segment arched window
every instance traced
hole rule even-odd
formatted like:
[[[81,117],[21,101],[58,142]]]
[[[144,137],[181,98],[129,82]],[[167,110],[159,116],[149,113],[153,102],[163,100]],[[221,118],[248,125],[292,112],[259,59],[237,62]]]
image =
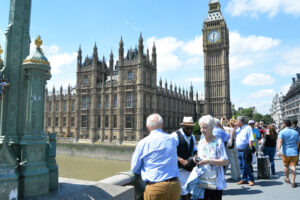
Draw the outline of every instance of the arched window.
[[[129,81],[133,80],[133,71],[131,70],[128,71],[128,76],[127,77]]]

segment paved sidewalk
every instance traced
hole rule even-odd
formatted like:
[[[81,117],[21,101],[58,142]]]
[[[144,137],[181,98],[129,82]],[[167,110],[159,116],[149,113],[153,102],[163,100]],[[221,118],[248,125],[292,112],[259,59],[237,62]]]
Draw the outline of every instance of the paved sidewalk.
[[[272,176],[271,174],[271,178],[267,180],[263,179],[257,179],[256,165],[254,165],[255,186],[250,187],[249,185],[237,185],[236,182],[231,182],[227,181],[227,187],[224,191],[223,196],[223,200],[300,200],[300,166],[297,166],[297,171],[296,182],[299,186],[296,188],[292,188],[290,184],[286,184],[284,181],[284,176],[282,160],[276,157],[275,163],[276,175]],[[227,170],[226,175],[226,179],[230,178],[230,170]],[[291,180],[291,174],[290,177]]]

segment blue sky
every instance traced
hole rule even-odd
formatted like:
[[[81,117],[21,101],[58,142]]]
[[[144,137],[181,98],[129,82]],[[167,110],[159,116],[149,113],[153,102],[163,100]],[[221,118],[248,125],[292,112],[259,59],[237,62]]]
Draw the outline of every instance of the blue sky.
[[[208,0],[110,0],[58,0],[44,1],[32,0],[31,28],[30,32],[33,39],[40,34],[44,42],[44,51],[51,63],[52,69],[52,78],[48,83],[48,88],[63,86],[70,84],[74,85],[76,77],[76,59],[78,47],[82,46],[83,56],[91,55],[94,43],[97,43],[99,56],[108,58],[111,49],[117,59],[120,36],[122,35],[126,51],[130,47],[134,48],[137,44],[140,32],[142,32],[145,46],[152,46],[153,41],[156,42],[158,57],[158,79],[166,80],[188,90],[192,81],[195,90],[202,94],[204,90],[203,75],[202,26],[208,12]],[[277,93],[287,91],[295,74],[300,72],[300,0],[220,0],[222,12],[230,32],[230,58],[231,98],[233,105],[245,107],[255,106],[260,113],[268,113],[273,96]],[[3,47],[5,43],[4,32],[7,28],[9,0],[0,0],[0,43]]]

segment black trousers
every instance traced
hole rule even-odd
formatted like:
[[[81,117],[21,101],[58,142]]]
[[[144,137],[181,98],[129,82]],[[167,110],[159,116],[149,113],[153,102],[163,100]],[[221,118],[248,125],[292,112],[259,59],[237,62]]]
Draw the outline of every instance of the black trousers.
[[[204,195],[204,200],[222,200],[222,196],[223,190],[214,190],[206,189]]]

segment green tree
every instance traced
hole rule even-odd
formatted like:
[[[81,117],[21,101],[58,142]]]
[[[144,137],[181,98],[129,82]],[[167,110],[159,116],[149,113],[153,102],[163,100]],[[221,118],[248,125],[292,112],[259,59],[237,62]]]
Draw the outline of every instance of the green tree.
[[[263,115],[259,113],[255,113],[253,116],[253,120],[256,122],[262,121],[263,119]]]
[[[265,124],[270,124],[274,122],[273,117],[272,119],[271,115],[267,114],[265,116],[264,114],[262,121],[264,121]]]
[[[199,135],[200,136],[202,134],[200,128],[199,124],[197,123],[199,122],[196,122],[194,127],[193,128],[193,134],[195,135]]]

